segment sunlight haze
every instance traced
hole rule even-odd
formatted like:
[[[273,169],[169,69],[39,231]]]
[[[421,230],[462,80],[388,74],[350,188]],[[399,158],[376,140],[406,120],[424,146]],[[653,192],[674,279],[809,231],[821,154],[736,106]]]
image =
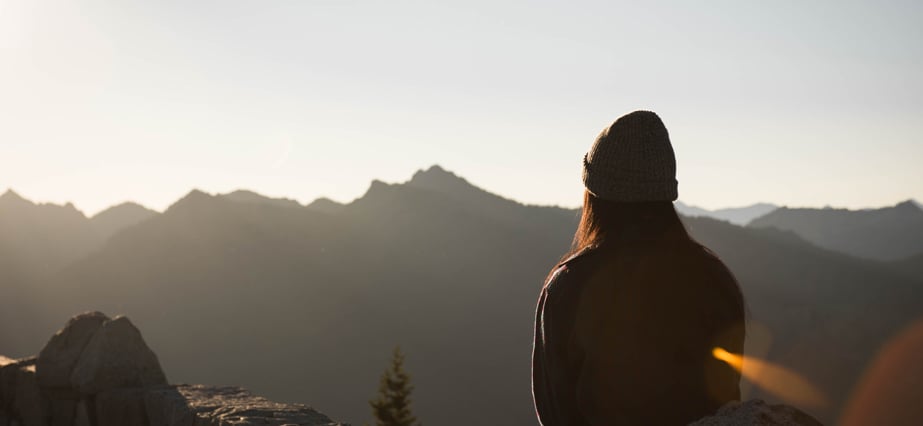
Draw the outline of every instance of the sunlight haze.
[[[923,26],[923,3],[907,1],[871,2],[674,2],[639,8],[637,2],[410,1],[46,1],[0,0],[0,194],[8,188],[34,201],[72,203],[89,215],[128,199],[161,211],[193,188],[224,193],[240,188],[307,203],[322,195],[344,203],[362,195],[373,178],[398,183],[435,163],[490,191],[530,204],[578,205],[582,196],[581,159],[599,131],[619,116],[636,109],[656,110],[669,129],[677,157],[680,200],[710,209],[764,202],[795,206],[877,207],[923,196]]]

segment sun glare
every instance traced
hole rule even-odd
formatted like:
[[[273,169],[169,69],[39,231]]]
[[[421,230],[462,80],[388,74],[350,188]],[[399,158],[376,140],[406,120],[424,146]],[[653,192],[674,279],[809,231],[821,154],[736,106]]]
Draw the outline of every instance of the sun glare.
[[[720,347],[715,347],[712,352],[713,356],[717,359],[726,362],[748,380],[757,386],[782,399],[793,404],[814,407],[821,407],[827,404],[826,399],[820,390],[796,373],[786,368],[758,358],[731,353]]]

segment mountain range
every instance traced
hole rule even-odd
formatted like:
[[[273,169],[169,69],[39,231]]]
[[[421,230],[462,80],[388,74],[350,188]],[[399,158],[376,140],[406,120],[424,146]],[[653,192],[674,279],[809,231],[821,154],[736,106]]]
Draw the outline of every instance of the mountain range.
[[[756,218],[763,216],[777,209],[777,205],[766,203],[759,203],[743,207],[729,208],[725,208],[714,210],[710,210],[686,204],[681,201],[677,201],[674,206],[680,214],[692,217],[710,217],[715,219],[727,221],[733,224],[742,226],[746,225]]]
[[[11,356],[36,353],[61,322],[77,311],[93,309],[130,315],[159,355],[171,381],[242,385],[276,400],[308,403],[330,415],[357,424],[370,419],[368,404],[395,344],[407,354],[406,367],[413,377],[415,414],[426,423],[452,425],[490,423],[516,425],[535,424],[529,387],[529,365],[535,304],[544,276],[567,248],[578,220],[578,210],[525,205],[486,191],[436,165],[397,185],[374,180],[365,194],[347,205],[321,199],[308,205],[241,191],[217,196],[194,190],[161,213],[123,207],[123,213],[87,218],[70,206],[38,205],[9,192],[0,198],[0,285],[6,297],[0,300],[0,353]],[[890,336],[923,313],[923,281],[919,257],[890,262],[865,259],[814,245],[798,233],[773,227],[741,226],[707,217],[685,217],[691,235],[720,255],[739,279],[747,299],[751,329],[767,331],[750,335],[748,350],[795,371],[820,388],[828,398],[828,405],[802,408],[827,423],[833,422],[871,358]],[[777,399],[752,387],[747,396]]]
[[[793,232],[818,246],[864,258],[889,261],[901,260],[923,252],[923,209],[914,201],[908,200],[891,207],[861,210],[832,209],[779,208],[750,222],[749,226],[763,228],[772,227]]]

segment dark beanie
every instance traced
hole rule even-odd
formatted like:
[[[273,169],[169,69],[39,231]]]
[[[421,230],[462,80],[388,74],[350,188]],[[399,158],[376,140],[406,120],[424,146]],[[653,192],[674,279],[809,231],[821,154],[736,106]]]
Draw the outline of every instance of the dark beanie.
[[[586,188],[594,195],[600,198],[620,202],[672,201],[677,199],[676,163],[674,153],[667,130],[661,120],[655,113],[648,111],[635,111],[619,118],[610,126],[602,131],[589,151],[584,157],[583,180]]]

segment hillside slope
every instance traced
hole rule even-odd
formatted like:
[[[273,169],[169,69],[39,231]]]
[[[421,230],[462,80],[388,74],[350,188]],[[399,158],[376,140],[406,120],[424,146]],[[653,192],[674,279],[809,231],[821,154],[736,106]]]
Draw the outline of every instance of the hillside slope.
[[[905,201],[894,206],[878,209],[865,210],[789,208],[780,208],[751,222],[749,227],[760,228],[774,227],[778,229],[792,231],[818,246],[859,257],[886,261],[903,259],[923,252],[923,211],[913,201]]]

